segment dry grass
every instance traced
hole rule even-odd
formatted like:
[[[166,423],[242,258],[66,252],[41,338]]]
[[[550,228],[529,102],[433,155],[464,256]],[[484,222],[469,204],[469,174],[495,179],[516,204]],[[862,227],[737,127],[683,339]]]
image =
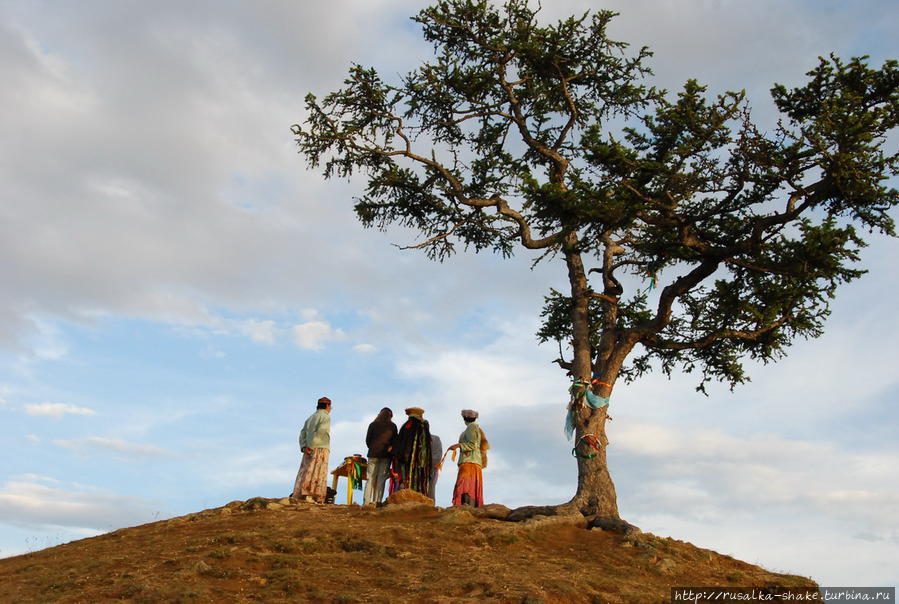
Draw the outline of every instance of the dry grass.
[[[93,602],[115,600],[135,602],[259,602],[296,601],[331,603],[372,602],[445,602],[584,603],[668,602],[671,585],[768,586],[813,586],[809,579],[775,573],[686,543],[647,534],[626,538],[609,533],[562,524],[528,526],[421,507],[371,509],[354,506],[323,506],[304,504],[267,507],[268,500],[254,501],[135,527],[0,561],[0,602]]]

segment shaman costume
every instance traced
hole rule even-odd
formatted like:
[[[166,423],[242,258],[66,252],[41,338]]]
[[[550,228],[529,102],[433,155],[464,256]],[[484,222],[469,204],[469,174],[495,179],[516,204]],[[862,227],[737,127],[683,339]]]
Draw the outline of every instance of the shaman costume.
[[[428,496],[429,490],[432,466],[431,441],[428,422],[422,418],[424,410],[413,407],[405,410],[408,418],[399,431],[394,445],[390,492],[409,488]]]

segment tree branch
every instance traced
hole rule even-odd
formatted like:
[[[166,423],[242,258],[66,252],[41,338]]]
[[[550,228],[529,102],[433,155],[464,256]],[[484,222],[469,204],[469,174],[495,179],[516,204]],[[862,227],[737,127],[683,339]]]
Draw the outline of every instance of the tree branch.
[[[568,107],[569,117],[567,122],[560,132],[558,137],[552,147],[553,150],[558,150],[564,142],[568,134],[575,124],[579,114],[578,109],[571,95],[568,84],[569,80],[565,78],[557,62],[554,62],[554,66],[559,76],[562,92]]]
[[[522,113],[520,103],[513,89],[514,84],[507,81],[505,77],[505,70],[508,62],[515,56],[510,52],[497,65],[497,73],[500,85],[503,89],[510,104],[512,115],[512,121],[516,124],[523,141],[532,149],[552,162],[554,166],[551,179],[555,184],[564,185],[562,177],[569,163],[567,159],[553,149],[546,146],[534,138],[527,126],[526,119]],[[528,81],[522,79],[522,83]]]
[[[603,300],[611,304],[618,304],[619,300],[617,297],[610,296],[603,293],[591,291],[590,293],[591,297]]]
[[[461,226],[470,221],[467,220],[463,220],[458,222],[448,231],[435,236],[421,243],[408,246],[401,246],[396,244],[392,244],[396,247],[401,250],[418,249],[426,247],[450,236]]]
[[[694,287],[715,272],[720,263],[720,259],[707,257],[702,262],[686,275],[679,278],[662,290],[655,317],[645,326],[636,329],[642,337],[660,332],[670,321],[673,305],[676,299],[688,292]]]
[[[523,246],[529,249],[543,249],[561,243],[566,234],[564,229],[554,234],[544,238],[536,240],[532,238],[530,226],[525,218],[518,212],[510,208],[505,200],[497,196],[493,200],[493,205],[495,205],[500,215],[505,216],[515,221],[519,226],[519,231],[518,235]]]
[[[752,331],[740,330],[722,330],[708,334],[702,338],[691,341],[678,341],[661,338],[654,334],[640,338],[643,343],[651,345],[655,348],[665,350],[681,350],[705,348],[717,341],[724,339],[753,341],[787,323],[792,318],[788,316],[783,316],[775,322]]]

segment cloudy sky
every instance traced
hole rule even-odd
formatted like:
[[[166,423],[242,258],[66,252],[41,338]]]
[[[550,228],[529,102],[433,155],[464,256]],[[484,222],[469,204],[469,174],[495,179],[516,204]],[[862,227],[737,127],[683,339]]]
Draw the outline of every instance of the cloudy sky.
[[[574,492],[575,466],[562,430],[567,383],[552,361],[558,351],[534,340],[543,295],[564,276],[559,267],[464,254],[441,266],[390,244],[414,243],[414,233],[365,231],[355,221],[350,202],[362,182],[325,182],[297,156],[288,126],[303,119],[302,97],[338,87],[352,61],[373,65],[389,78],[412,68],[429,51],[408,18],[424,4],[398,0],[335,0],[328,2],[0,2],[0,443],[0,557],[255,496],[287,496],[299,461],[295,434],[320,395],[334,399],[332,458],[363,451],[364,428],[382,406],[421,405],[446,445],[461,431],[458,409],[476,407],[493,445],[485,497],[510,506],[562,502]],[[825,585],[899,585],[899,451],[896,410],[899,325],[895,316],[898,241],[874,236],[862,257],[871,274],[840,292],[824,338],[795,345],[786,361],[749,370],[754,381],[732,393],[719,386],[699,396],[692,376],[653,377],[616,390],[611,409],[609,458],[622,516],[643,528],[778,570],[810,576]],[[655,84],[672,89],[694,76],[714,90],[746,89],[760,121],[773,119],[767,91],[772,83],[797,84],[822,54],[871,55],[874,65],[898,55],[899,4],[891,0],[692,0],[556,1],[544,11],[550,17],[606,6],[623,12],[612,26],[613,36],[654,49]],[[440,481],[437,504],[448,504],[452,473]]]

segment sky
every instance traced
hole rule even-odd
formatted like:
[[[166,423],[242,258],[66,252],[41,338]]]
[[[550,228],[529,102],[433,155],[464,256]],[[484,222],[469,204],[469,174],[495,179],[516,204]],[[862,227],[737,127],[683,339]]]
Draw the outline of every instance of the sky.
[[[459,409],[476,408],[492,445],[484,498],[510,506],[562,503],[575,492],[576,468],[563,432],[567,381],[555,364],[556,345],[538,346],[535,335],[544,294],[565,282],[560,267],[547,262],[530,271],[531,258],[462,254],[441,265],[399,246],[417,242],[415,232],[363,230],[351,205],[364,181],[325,181],[298,156],[289,126],[304,120],[303,96],[335,90],[353,61],[376,67],[388,79],[414,68],[430,51],[410,17],[425,4],[398,0],[334,0],[330,2],[53,2],[0,0],[0,440],[0,557],[258,496],[288,496],[299,462],[297,432],[321,395],[333,399],[331,463],[364,449],[364,431],[381,407],[423,406],[433,431],[448,446],[463,429]],[[899,444],[897,438],[899,323],[895,320],[899,241],[873,234],[861,257],[870,274],[840,290],[821,339],[797,342],[776,365],[747,365],[752,381],[731,392],[721,385],[699,395],[696,375],[652,376],[615,390],[610,409],[608,458],[622,517],[649,532],[694,543],[774,570],[809,576],[825,586],[899,586]],[[620,11],[611,36],[653,50],[654,84],[674,90],[694,76],[713,93],[744,88],[761,123],[775,119],[768,91],[773,82],[798,85],[820,55],[869,56],[874,66],[898,55],[899,5],[891,0],[695,0],[557,1],[544,8],[546,19],[603,7]],[[449,505],[454,470],[439,479],[437,505]]]

